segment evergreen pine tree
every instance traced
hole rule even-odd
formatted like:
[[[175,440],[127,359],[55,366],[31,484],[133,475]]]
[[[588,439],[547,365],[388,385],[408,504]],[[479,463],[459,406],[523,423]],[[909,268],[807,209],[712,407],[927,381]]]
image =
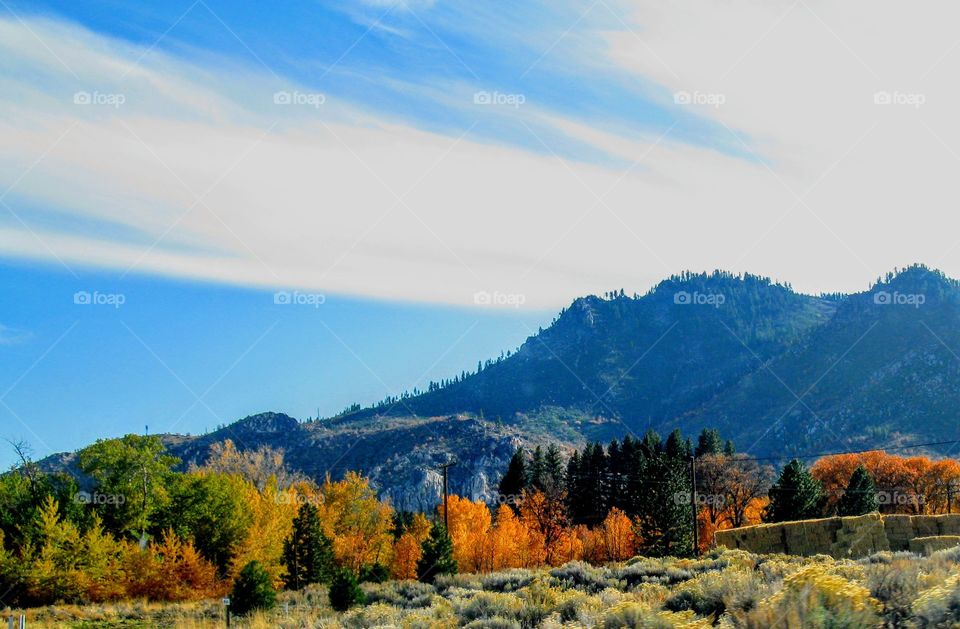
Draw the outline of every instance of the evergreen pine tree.
[[[537,444],[532,456],[529,475],[529,485],[532,490],[537,491],[545,491],[547,483],[547,476],[545,456],[541,446]]]
[[[231,594],[230,607],[231,612],[241,616],[255,610],[268,610],[274,607],[276,603],[276,594],[269,575],[261,564],[257,561],[251,561],[242,569],[236,580]]]
[[[582,475],[583,469],[583,465],[581,455],[579,451],[574,451],[567,463],[567,468],[565,481],[566,489],[566,495],[568,514],[574,524],[578,524],[582,523],[582,514],[586,511],[585,504],[585,498],[583,493],[584,483]]]
[[[341,612],[348,610],[352,606],[365,602],[365,596],[358,583],[356,576],[349,569],[338,569],[334,575],[328,593],[329,600],[332,608],[336,611]]]
[[[453,548],[452,541],[442,523],[433,523],[429,536],[422,544],[422,555],[417,564],[417,571],[418,579],[423,582],[431,583],[438,574],[454,574],[457,570],[457,563],[453,556]]]
[[[608,511],[608,461],[602,445],[595,442],[592,446],[588,446],[582,458],[584,468],[583,473],[585,506],[584,523],[591,526],[595,526],[602,522]]]
[[[692,454],[692,445],[688,439],[684,439],[680,430],[675,428],[668,437],[665,448],[667,456],[672,459],[685,461],[689,459]]]
[[[547,486],[547,492],[554,494],[559,492],[563,489],[565,482],[564,466],[560,449],[555,444],[551,444],[547,449],[544,459],[546,471]]]
[[[640,450],[645,458],[653,458],[662,451],[663,446],[660,435],[654,429],[649,429],[642,439],[640,446]]]
[[[771,488],[769,492],[770,502],[764,515],[765,522],[780,522],[815,518],[821,515],[823,504],[823,491],[821,483],[811,475],[801,461],[794,459],[784,467],[778,479]]]
[[[498,489],[500,495],[502,499],[509,500],[510,504],[515,505],[519,498],[528,487],[528,477],[524,452],[522,448],[518,448],[508,464],[508,468],[500,482]]]
[[[870,472],[861,464],[854,470],[844,493],[837,505],[837,511],[840,516],[856,516],[874,512],[879,509],[876,486]]]
[[[307,585],[315,583],[327,583],[332,577],[335,566],[332,544],[323,532],[317,510],[314,505],[308,503],[301,505],[294,521],[291,535],[284,541],[281,560],[287,572],[285,583],[289,589],[298,590]]]
[[[664,452],[644,459],[639,481],[640,489],[636,518],[639,537],[643,540],[642,553],[653,556],[689,556],[693,550],[691,525],[692,513],[689,498],[689,462],[681,458],[673,457]],[[682,451],[684,442],[680,440],[677,447]]]
[[[724,445],[718,430],[714,428],[704,428],[698,438],[695,454],[698,457],[709,455],[716,455],[722,452]]]

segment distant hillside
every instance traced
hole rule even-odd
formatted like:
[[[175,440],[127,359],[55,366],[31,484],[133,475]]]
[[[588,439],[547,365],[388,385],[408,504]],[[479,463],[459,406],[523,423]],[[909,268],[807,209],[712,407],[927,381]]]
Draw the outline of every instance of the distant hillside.
[[[740,447],[764,453],[821,451],[827,449],[867,447],[899,441],[930,441],[960,439],[960,284],[937,271],[915,266],[879,281],[871,290],[844,298],[832,319],[813,331],[803,343],[796,345],[698,409],[680,418],[676,425],[691,429],[709,422],[736,439]]]
[[[480,370],[431,387],[428,392],[355,409],[331,419],[302,423],[283,414],[266,413],[249,417],[216,432],[196,437],[165,435],[169,449],[187,463],[204,461],[212,444],[230,438],[242,449],[265,445],[284,449],[290,466],[319,480],[352,469],[362,471],[402,509],[423,509],[440,499],[439,464],[455,458],[451,490],[475,498],[493,499],[498,479],[516,446],[552,442],[572,447],[589,440],[606,440],[652,428],[666,432],[678,426],[691,435],[715,425],[741,449],[754,454],[779,456],[911,441],[960,440],[960,283],[926,267],[914,266],[885,278],[863,294],[810,297],[761,277],[724,274],[685,274],[665,280],[644,296],[628,297],[620,293],[576,299],[548,328],[529,338],[516,352],[485,363]],[[48,458],[47,466],[70,467],[71,455]]]
[[[779,355],[832,316],[836,302],[796,294],[787,287],[753,275],[740,277],[718,272],[671,277],[644,296],[632,298],[617,294],[605,300],[594,296],[577,299],[545,330],[527,340],[516,353],[440,390],[337,417],[338,422],[379,415],[435,415],[466,412],[510,421],[516,413],[534,413],[545,407],[563,408],[576,414],[614,416],[637,430],[659,424],[694,409],[756,368],[760,361]]]

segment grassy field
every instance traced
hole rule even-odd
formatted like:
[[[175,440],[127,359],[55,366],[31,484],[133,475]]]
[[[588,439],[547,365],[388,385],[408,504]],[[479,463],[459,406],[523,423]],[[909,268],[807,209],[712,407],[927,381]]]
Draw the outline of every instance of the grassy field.
[[[960,547],[923,557],[907,553],[881,553],[862,560],[838,560],[823,556],[806,558],[778,555],[756,555],[741,551],[716,551],[699,560],[634,558],[628,562],[599,567],[578,562],[536,570],[518,569],[481,575],[465,574],[442,577],[433,585],[409,581],[362,585],[368,601],[341,615],[330,609],[324,587],[280,594],[278,608],[233,621],[233,627],[335,627],[356,628],[379,627],[441,628],[462,626],[498,628],[523,627],[691,627],[763,628],[772,627],[960,627]],[[219,601],[184,604],[128,603],[83,607],[63,606],[29,610],[28,627],[149,627],[208,628],[225,626]]]

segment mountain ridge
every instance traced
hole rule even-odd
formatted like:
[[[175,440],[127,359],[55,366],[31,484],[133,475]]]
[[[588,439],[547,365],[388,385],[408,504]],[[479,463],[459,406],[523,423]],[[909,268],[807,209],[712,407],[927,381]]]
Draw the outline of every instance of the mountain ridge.
[[[399,508],[422,509],[440,499],[439,465],[455,458],[460,463],[451,470],[451,490],[476,499],[494,500],[500,474],[516,447],[556,442],[569,449],[594,440],[605,441],[652,428],[665,432],[678,427],[690,435],[714,426],[751,454],[775,456],[903,442],[915,437],[960,438],[953,410],[960,402],[960,336],[960,283],[921,264],[881,277],[869,290],[848,295],[810,296],[761,276],[721,272],[677,275],[663,281],[643,295],[627,296],[621,291],[578,298],[560,312],[550,326],[530,336],[518,349],[427,391],[303,424],[283,413],[254,414],[206,436],[163,435],[169,450],[187,464],[202,464],[212,444],[231,438],[240,449],[268,446],[283,449],[290,467],[318,480],[352,469],[364,472]]]

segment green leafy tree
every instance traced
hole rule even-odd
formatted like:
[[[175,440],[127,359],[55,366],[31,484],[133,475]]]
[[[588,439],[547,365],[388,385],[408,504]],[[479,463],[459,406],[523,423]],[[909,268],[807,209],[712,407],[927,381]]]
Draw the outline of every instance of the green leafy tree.
[[[874,512],[880,508],[874,479],[866,468],[861,465],[854,470],[844,493],[837,504],[837,511],[840,516],[856,516]]]
[[[164,454],[165,447],[157,436],[128,435],[119,439],[100,440],[79,452],[79,465],[81,470],[92,477],[97,482],[97,492],[109,496],[109,502],[102,511],[103,520],[110,530],[117,532],[135,532],[145,541],[148,530],[153,522],[153,515],[168,502],[168,487],[172,474],[172,467],[179,462],[177,458]]]
[[[296,590],[313,583],[328,583],[332,577],[335,569],[334,554],[331,541],[324,534],[316,507],[308,503],[300,506],[297,516],[294,520],[291,535],[283,542],[282,561],[287,573],[285,580],[287,587]]]
[[[801,461],[794,459],[784,467],[778,479],[771,488],[769,492],[770,501],[763,518],[768,522],[780,522],[816,518],[822,514],[824,499],[822,484],[813,477]]]
[[[331,606],[335,611],[342,612],[347,610],[354,605],[362,604],[365,600],[365,596],[363,592],[360,588],[356,577],[350,570],[344,569],[338,569],[334,575],[328,593],[329,599]]]
[[[237,578],[232,591],[230,605],[232,613],[243,615],[255,610],[270,610],[276,605],[276,592],[273,587],[270,576],[262,565],[257,561],[252,561],[244,566]]]
[[[164,507],[159,510],[156,518],[158,530],[172,529],[181,539],[189,540],[202,555],[217,566],[220,577],[225,576],[233,560],[236,547],[245,539],[253,520],[250,506],[243,498],[242,488],[243,480],[237,476],[229,476],[218,473],[204,473],[172,474],[168,484],[168,500]]]
[[[432,582],[437,575],[456,573],[458,567],[453,555],[453,546],[452,541],[446,529],[440,522],[433,524],[429,536],[422,544],[422,555],[417,564],[417,573],[419,581]]]

